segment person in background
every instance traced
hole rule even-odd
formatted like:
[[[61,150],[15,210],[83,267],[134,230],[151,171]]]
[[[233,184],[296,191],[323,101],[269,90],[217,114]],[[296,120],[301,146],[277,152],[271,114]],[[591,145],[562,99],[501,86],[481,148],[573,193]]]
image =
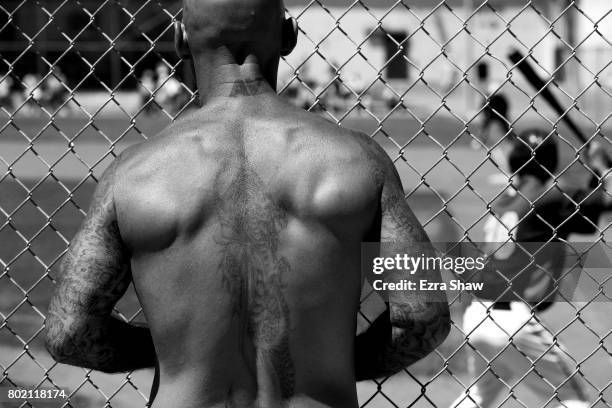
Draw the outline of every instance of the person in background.
[[[23,91],[23,99],[26,103],[23,109],[27,115],[34,115],[38,112],[40,112],[40,107],[43,107],[43,102],[46,98],[46,94],[42,84],[40,82],[40,76],[33,73],[29,73],[24,76],[23,81],[24,86]]]
[[[492,203],[491,213],[484,223],[486,268],[468,277],[472,281],[484,283],[483,290],[474,293],[476,298],[465,311],[463,329],[475,351],[469,358],[470,388],[452,404],[451,408],[492,408],[500,393],[519,380],[544,399],[553,399],[555,408],[587,408],[587,394],[576,365],[550,331],[542,324],[541,313],[553,307],[555,300],[571,301],[581,270],[578,265],[567,262],[570,246],[566,244],[569,235],[574,233],[587,234],[596,232],[599,218],[603,212],[611,210],[609,193],[612,189],[610,173],[610,158],[596,142],[591,144],[585,160],[595,174],[584,187],[563,191],[551,185],[559,160],[555,133],[550,134],[538,129],[530,129],[509,140],[508,163],[514,182],[506,192]]]
[[[159,62],[156,67],[157,78],[156,89],[157,87],[156,101],[161,108],[169,111],[169,113],[173,114],[179,111],[180,107],[177,106],[181,91],[181,85],[174,75],[170,75],[169,67],[163,62]]]
[[[508,171],[508,154],[511,144],[509,141],[512,136],[511,123],[509,116],[509,110],[510,108],[508,99],[502,92],[495,92],[498,86],[492,85],[490,91],[493,93],[483,102],[484,106],[481,115],[481,123],[476,132],[474,137],[471,141],[471,148],[478,149],[485,147],[490,150],[491,159],[496,167],[507,174],[491,174],[490,181],[494,184],[506,184],[508,181],[507,175]]]
[[[142,74],[140,78],[139,83],[137,90],[139,96],[141,109],[147,114],[152,113],[155,109],[155,105],[152,100],[156,87],[155,79],[153,71],[150,69],[146,69]]]
[[[5,75],[0,74],[0,106],[10,112],[13,108],[12,91],[13,81],[12,77],[8,74],[3,74]]]
[[[59,113],[60,117],[66,115],[71,106],[65,103],[68,97],[68,91],[64,85],[67,80],[60,67],[56,65],[51,72],[53,73],[46,77],[43,89],[47,91],[44,94],[45,98],[44,102],[52,111],[56,111],[58,108],[62,107]]]

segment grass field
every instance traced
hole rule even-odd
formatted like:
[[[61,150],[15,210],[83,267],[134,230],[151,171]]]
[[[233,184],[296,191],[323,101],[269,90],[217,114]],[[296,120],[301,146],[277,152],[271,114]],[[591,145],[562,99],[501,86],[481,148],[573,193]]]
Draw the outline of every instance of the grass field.
[[[99,175],[111,159],[100,160],[119,136],[125,134],[114,148],[117,153],[129,145],[144,139],[140,133],[150,137],[168,123],[162,116],[137,120],[133,126],[128,120],[104,118],[89,124],[82,119],[60,119],[51,127],[41,132],[47,122],[38,119],[20,118],[0,131],[0,175],[4,175],[10,166],[11,173],[0,179],[0,260],[7,266],[0,276],[0,311],[3,322],[0,328],[0,369],[4,374],[0,390],[13,382],[23,388],[35,386],[44,379],[44,371],[53,365],[44,349],[39,334],[53,285],[45,271],[55,276],[58,257],[76,230],[82,216],[80,209],[86,209],[94,185],[92,180],[84,182],[93,166],[93,175]],[[480,219],[491,199],[503,191],[504,186],[489,183],[489,177],[499,171],[486,159],[485,152],[470,150],[467,136],[459,137],[464,125],[447,117],[433,119],[417,137],[420,123],[404,118],[391,118],[377,133],[376,138],[394,159],[398,157],[399,147],[412,140],[396,163],[412,206],[434,240],[448,241],[466,232],[475,240],[482,238]],[[581,315],[583,322],[570,323],[576,313],[569,304],[559,304],[543,315],[547,326],[562,333],[558,336],[573,357],[581,362],[581,371],[595,387],[589,388],[592,399],[612,400],[612,390],[605,388],[612,380],[612,364],[609,354],[602,347],[611,347],[610,337],[612,304],[597,303],[589,306]],[[421,397],[421,385],[416,381],[427,382],[441,367],[441,360],[435,355],[414,367],[415,377],[397,376],[382,385],[381,390],[399,406],[407,406],[416,400],[414,407],[447,406],[467,383],[463,370],[465,353],[459,352],[449,366],[454,376],[444,373],[426,384],[426,394]],[[84,370],[58,365],[48,375],[56,384],[71,391],[78,390],[73,400],[76,407],[99,407],[126,381],[126,377],[93,373],[86,379]],[[110,400],[113,407],[145,406],[143,397],[128,383]],[[144,370],[132,376],[129,381],[147,396],[151,375]],[[351,118],[343,124],[370,133],[376,129],[375,122],[366,118]],[[516,395],[529,408],[539,406],[542,400],[519,386]],[[129,317],[139,309],[137,301],[131,292],[118,306]],[[360,401],[365,402],[377,391],[376,383],[367,382],[358,385]],[[461,344],[462,334],[456,330],[441,351],[446,357]],[[579,166],[573,166],[563,181],[576,184],[586,176]],[[381,394],[377,394],[369,406],[378,407],[394,406]],[[567,163],[574,154],[571,146],[561,142],[562,162]],[[70,139],[79,134],[72,147],[74,153],[65,154],[68,147],[65,137]],[[37,139],[33,149],[29,149],[25,136]],[[459,324],[461,308],[457,306],[453,316]],[[48,176],[50,165],[58,182]],[[442,209],[445,201],[452,219]],[[0,407],[11,407],[0,398]],[[521,406],[511,400],[505,406]],[[105,141],[102,132],[112,141]],[[67,203],[69,191],[73,197]]]

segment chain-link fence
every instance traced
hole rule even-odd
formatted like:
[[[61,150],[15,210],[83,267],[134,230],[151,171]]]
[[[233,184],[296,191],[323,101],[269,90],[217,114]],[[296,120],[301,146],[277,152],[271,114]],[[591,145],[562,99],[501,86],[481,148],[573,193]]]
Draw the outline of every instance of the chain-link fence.
[[[494,202],[509,191],[517,176],[504,165],[503,140],[526,128],[537,127],[558,141],[560,159],[549,188],[564,192],[571,204],[570,216],[582,217],[590,191],[605,185],[600,173],[594,172],[586,154],[589,143],[579,140],[561,117],[570,115],[589,142],[596,140],[607,150],[611,100],[612,8],[605,0],[435,0],[290,0],[286,11],[300,23],[300,37],[295,51],[280,63],[279,91],[296,104],[336,122],[368,133],[393,157],[406,190],[407,199],[434,241],[484,241]],[[0,6],[0,315],[1,406],[56,406],[62,403],[38,398],[8,400],[5,390],[63,389],[68,393],[67,407],[145,406],[152,376],[146,370],[125,375],[110,375],[56,364],[44,350],[41,332],[60,259],[84,215],[97,177],[114,157],[127,146],[150,137],[196,103],[194,77],[189,65],[176,59],[172,46],[173,22],[180,18],[180,2],[136,1],[3,0]],[[562,388],[579,379],[582,385],[578,395],[592,407],[612,407],[611,304],[593,300],[604,293],[608,269],[599,268],[593,296],[586,294],[576,302],[562,302],[538,314],[525,302],[531,321],[512,322],[512,331],[492,306],[466,293],[450,298],[454,325],[447,342],[432,355],[395,377],[357,384],[361,407],[447,407],[464,392],[466,401],[487,389],[488,375],[496,382],[495,406],[576,406],[564,401]],[[542,98],[543,90],[534,88],[507,55],[518,49],[562,105],[564,113],[557,112]],[[590,230],[569,239],[606,245],[609,221],[605,215],[592,220]],[[478,326],[501,331],[504,344],[488,355],[477,335]],[[131,291],[116,308],[129,321],[142,319],[137,300]],[[501,121],[502,132],[481,125],[499,109],[492,100],[500,94],[508,109]],[[480,321],[468,329],[462,321],[468,303],[484,306]],[[514,359],[525,362],[510,376],[495,362],[512,350]],[[527,330],[536,343],[545,338],[540,351],[525,352],[519,334]],[[367,326],[366,315],[377,308],[375,297],[366,294],[363,301],[371,310],[361,317],[360,328]],[[559,353],[571,363],[567,372],[554,365]],[[587,197],[578,199],[570,192],[580,186]],[[538,387],[526,387],[534,375],[542,381]],[[532,212],[540,196],[527,199]],[[469,371],[470,364],[484,368],[479,372]],[[549,225],[554,240],[559,226]],[[552,368],[538,369],[552,360]],[[554,381],[545,372],[555,372]]]

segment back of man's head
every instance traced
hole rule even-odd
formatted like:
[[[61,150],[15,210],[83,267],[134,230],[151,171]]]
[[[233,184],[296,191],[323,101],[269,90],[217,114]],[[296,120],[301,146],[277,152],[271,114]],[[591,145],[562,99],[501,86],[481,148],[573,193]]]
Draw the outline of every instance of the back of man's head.
[[[282,45],[284,16],[284,8],[282,0],[184,0],[183,17],[187,40],[191,54],[195,56],[224,47],[231,53],[238,63],[248,55],[253,54],[261,58],[268,58],[282,54]]]

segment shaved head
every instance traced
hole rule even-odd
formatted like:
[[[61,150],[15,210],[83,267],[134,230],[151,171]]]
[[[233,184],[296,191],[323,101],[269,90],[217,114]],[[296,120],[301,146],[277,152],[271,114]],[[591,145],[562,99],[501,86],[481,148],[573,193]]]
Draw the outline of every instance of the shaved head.
[[[196,55],[207,49],[213,49],[225,45],[235,54],[254,53],[260,54],[265,51],[272,53],[278,52],[281,46],[281,34],[284,15],[284,8],[282,0],[184,0],[183,19],[191,52]]]
[[[281,56],[286,56],[292,51],[297,42],[298,28],[296,19],[285,17],[283,0],[183,0],[183,22],[175,22],[175,47],[180,58],[192,60],[192,67],[197,81],[201,101],[205,101],[211,95],[220,95],[229,91],[221,85],[234,82],[255,81],[263,79],[272,89],[276,89],[278,68]]]

